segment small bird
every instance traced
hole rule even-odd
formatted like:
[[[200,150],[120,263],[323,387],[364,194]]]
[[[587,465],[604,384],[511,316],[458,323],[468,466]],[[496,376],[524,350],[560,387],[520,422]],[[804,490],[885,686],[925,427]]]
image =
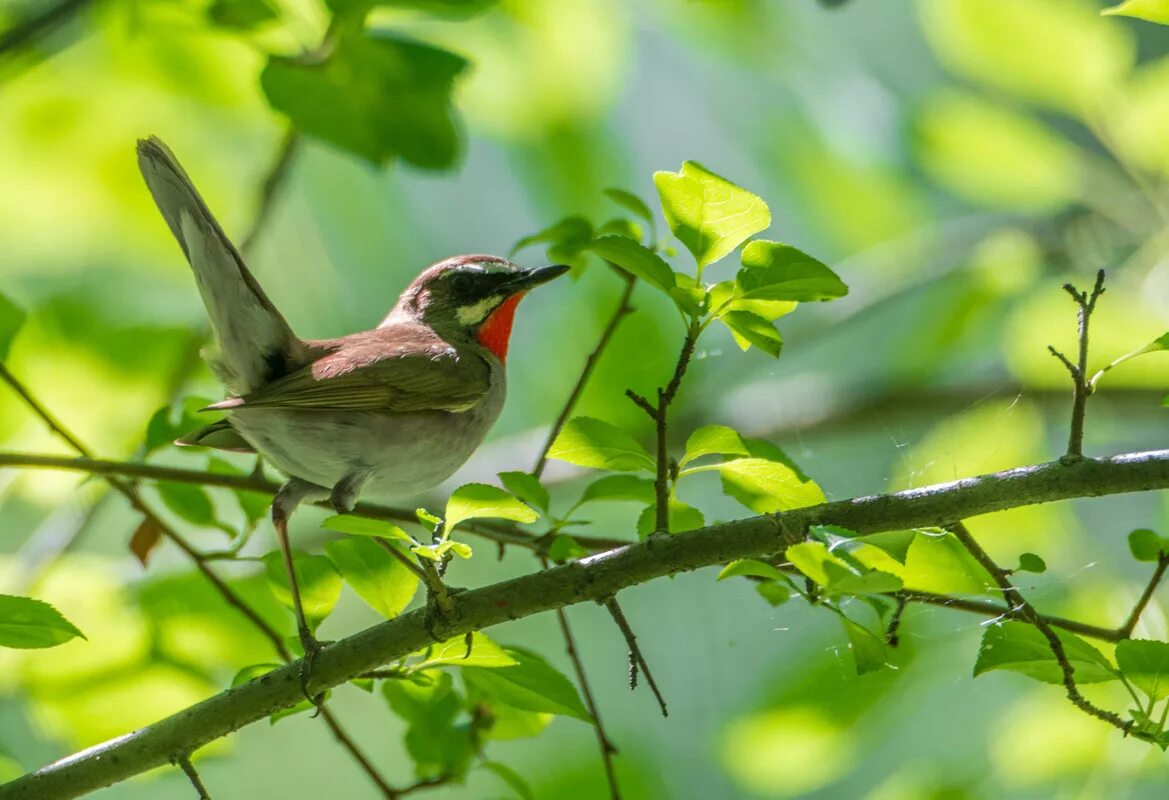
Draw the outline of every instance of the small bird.
[[[458,255],[427,268],[413,281],[377,328],[334,339],[305,341],[297,337],[260,286],[165,143],[154,137],[138,142],[138,163],[154,200],[192,268],[218,343],[218,355],[207,359],[232,396],[207,408],[226,412],[227,417],[181,438],[178,443],[260,454],[289,477],[272,503],[271,512],[288,577],[300,635],[308,667],[320,646],[306,622],[289,547],[287,523],[298,504],[327,499],[340,514],[349,511],[363,492],[402,497],[432,488],[453,474],[481,443],[503,407],[506,389],[504,364],[517,304],[527,291],[568,271],[564,264],[526,270],[502,258],[486,255]]]

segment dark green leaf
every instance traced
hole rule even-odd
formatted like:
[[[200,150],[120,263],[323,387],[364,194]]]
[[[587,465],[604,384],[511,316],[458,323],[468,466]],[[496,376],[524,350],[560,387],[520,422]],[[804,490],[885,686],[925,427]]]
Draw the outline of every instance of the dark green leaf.
[[[294,552],[294,564],[303,610],[310,627],[314,629],[331,613],[339,598],[342,588],[342,579],[329,560],[323,556],[310,555],[300,552]],[[294,609],[285,566],[280,552],[270,552],[263,557],[269,586],[277,600],[287,608]]]
[[[886,663],[886,651],[885,642],[867,629],[842,615],[840,618],[844,627],[855,662],[857,674],[863,674],[882,669]]]
[[[654,221],[653,213],[645,202],[635,194],[621,189],[613,188],[607,188],[602,191],[611,200],[647,222],[653,227]]]
[[[1044,573],[1047,568],[1045,561],[1038,555],[1033,553],[1025,552],[1020,555],[1018,565],[1014,571],[1019,572]]]
[[[277,9],[266,0],[213,0],[206,12],[208,20],[217,27],[238,30],[250,30],[280,17]]]
[[[453,492],[448,500],[444,516],[448,535],[459,523],[470,519],[483,518],[505,519],[523,523],[533,522],[541,516],[537,511],[501,489],[487,484],[470,483],[459,487]]]
[[[1122,640],[1116,647],[1115,656],[1121,672],[1127,680],[1147,695],[1155,702],[1169,697],[1169,644],[1160,641],[1140,640]]]
[[[482,13],[496,4],[499,0],[326,0],[326,5],[339,14],[352,15],[362,15],[374,7],[397,8],[417,11],[451,19],[466,19]]]
[[[722,569],[717,577],[718,582],[733,576],[750,576],[763,578],[771,580],[782,580],[784,576],[783,572],[773,565],[754,559],[739,559],[728,564]]]
[[[0,292],[0,360],[7,358],[11,344],[23,324],[25,317],[24,311]]]
[[[417,575],[370,538],[349,537],[328,542],[325,546],[326,553],[343,578],[366,603],[385,618],[392,618],[401,613],[413,599],[419,583]]]
[[[785,583],[774,581],[767,581],[756,584],[756,592],[767,602],[772,606],[776,607],[783,604],[793,596],[793,590]]]
[[[986,626],[973,674],[977,676],[991,670],[1002,669],[1018,672],[1040,681],[1055,684],[1063,684],[1063,673],[1051,650],[1050,644],[1043,634],[1033,626],[1019,621],[1007,621],[1000,624]],[[1106,657],[1084,640],[1066,631],[1057,630],[1057,634],[1072,665],[1077,684],[1109,681],[1117,678],[1116,672]]]
[[[450,167],[456,159],[460,140],[452,115],[450,94],[454,82],[467,65],[463,59],[441,49],[395,37],[353,33],[340,36],[325,58],[318,60],[272,57],[261,75],[261,85],[272,107],[288,116],[298,129],[379,165],[397,156],[418,167],[437,169]]]
[[[203,487],[193,484],[158,482],[156,488],[163,502],[171,512],[190,523],[204,527],[218,527],[234,535],[234,531],[227,529],[217,521],[211,499]]]
[[[52,606],[45,602],[26,597],[0,594],[0,646],[19,649],[38,649],[56,646],[78,637],[85,639],[84,635]]]
[[[411,679],[393,679],[382,682],[381,690],[392,711],[404,720],[411,723],[429,716],[453,718],[458,710],[458,700],[453,694],[453,680],[450,674],[437,670],[415,674]],[[455,702],[451,703],[447,699],[453,697]]]
[[[655,467],[654,461],[646,449],[624,431],[604,421],[589,417],[576,417],[566,424],[551,447],[549,457],[584,467],[614,471],[653,471]]]
[[[675,285],[674,273],[667,263],[653,251],[639,243],[623,236],[610,235],[595,239],[584,248],[607,261],[668,293]]]
[[[705,521],[703,514],[697,509],[680,501],[671,499],[668,505],[669,528],[671,533],[679,533],[704,527]],[[637,522],[637,529],[639,536],[643,540],[656,531],[656,503],[648,506],[640,515]]]
[[[498,762],[484,761],[479,766],[494,773],[512,789],[520,800],[535,800],[535,795],[530,786],[522,776],[510,767]]]
[[[1131,553],[1136,560],[1146,562],[1156,562],[1162,557],[1169,554],[1169,541],[1150,529],[1139,529],[1129,532],[1128,542]]]
[[[233,677],[230,686],[235,687],[241,685],[281,667],[284,665],[277,663],[261,663],[247,666],[238,671]]]
[[[800,301],[830,300],[846,295],[849,289],[832,270],[822,263],[790,245],[762,240],[750,242],[744,249],[742,259],[744,268],[738,272],[737,281],[742,298],[747,300]]]
[[[596,501],[634,501],[648,504],[654,501],[654,483],[652,479],[640,477],[635,475],[607,475],[591,483],[585,490],[580,500],[580,504]]]
[[[771,221],[769,210],[763,200],[693,161],[686,161],[678,173],[655,172],[654,180],[660,196],[665,217],[673,234],[693,255],[700,269],[725,257],[750,236],[768,227]]]
[[[535,653],[517,648],[506,648],[506,653],[515,660],[516,665],[498,669],[485,669],[465,666],[462,671],[465,680],[487,695],[499,701],[523,710],[570,716],[588,722],[593,720],[584,707],[572,682]]]
[[[536,233],[523,238],[516,242],[508,255],[513,256],[520,251],[530,246],[543,243],[560,247],[570,253],[577,253],[593,240],[593,229],[591,223],[583,217],[574,216],[563,219]]]
[[[624,218],[615,218],[605,222],[597,228],[596,233],[597,237],[617,236],[629,239],[636,242],[641,242],[643,237],[643,231],[637,223]]]
[[[550,500],[549,493],[536,476],[526,472],[513,471],[497,473],[506,490],[521,500],[546,512],[548,511]]]
[[[781,335],[772,322],[750,311],[735,310],[726,312],[719,318],[730,330],[740,348],[745,351],[754,346],[774,357],[778,358],[782,350],[783,342]]]
[[[589,553],[570,536],[563,534],[559,534],[552,539],[547,551],[547,558],[553,562],[560,563],[585,556]]]

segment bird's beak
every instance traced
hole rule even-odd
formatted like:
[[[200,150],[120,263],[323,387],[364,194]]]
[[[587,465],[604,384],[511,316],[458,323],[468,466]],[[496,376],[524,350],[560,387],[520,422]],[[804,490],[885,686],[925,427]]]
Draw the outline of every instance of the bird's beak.
[[[537,268],[522,270],[513,278],[502,285],[502,290],[509,294],[527,291],[537,286],[547,282],[569,271],[570,266],[561,264]]]

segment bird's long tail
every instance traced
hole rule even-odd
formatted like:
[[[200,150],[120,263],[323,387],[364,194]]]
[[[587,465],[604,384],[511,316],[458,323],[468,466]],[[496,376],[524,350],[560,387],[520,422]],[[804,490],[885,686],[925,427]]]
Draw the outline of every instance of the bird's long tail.
[[[245,394],[296,369],[306,361],[306,347],[295,335],[250,272],[240,254],[224,233],[175,157],[161,140],[152,137],[138,142],[138,158],[140,169],[160,211],[184,252],[192,268],[219,344],[219,354],[213,365],[228,388],[237,394]]]

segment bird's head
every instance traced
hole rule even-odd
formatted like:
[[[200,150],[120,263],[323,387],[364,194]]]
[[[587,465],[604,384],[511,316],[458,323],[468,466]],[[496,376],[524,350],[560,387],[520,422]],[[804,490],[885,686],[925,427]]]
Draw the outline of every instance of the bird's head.
[[[492,351],[502,362],[505,358],[516,306],[527,291],[565,273],[570,268],[562,265],[525,269],[499,257],[484,255],[463,255],[444,260],[423,271],[403,293],[386,321],[407,320],[425,323],[446,339],[475,340]]]

